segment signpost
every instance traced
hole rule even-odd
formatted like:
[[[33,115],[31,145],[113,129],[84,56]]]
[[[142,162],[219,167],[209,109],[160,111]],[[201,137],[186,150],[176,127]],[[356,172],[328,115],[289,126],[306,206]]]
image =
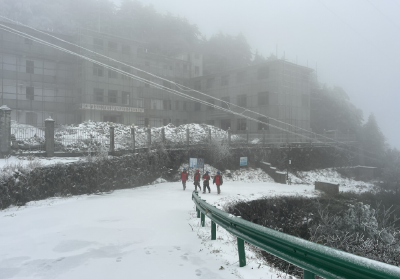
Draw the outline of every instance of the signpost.
[[[203,173],[204,171],[204,158],[190,158],[189,161],[189,168],[203,168]]]
[[[240,166],[247,166],[247,157],[240,157]]]

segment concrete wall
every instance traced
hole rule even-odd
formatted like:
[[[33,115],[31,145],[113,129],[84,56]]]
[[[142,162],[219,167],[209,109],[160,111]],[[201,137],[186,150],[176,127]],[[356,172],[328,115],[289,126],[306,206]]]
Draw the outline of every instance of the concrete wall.
[[[327,194],[331,195],[335,195],[339,194],[339,184],[335,184],[327,182],[325,182],[315,181],[315,190],[317,190],[325,192]]]
[[[260,167],[274,179],[275,182],[283,184],[286,184],[286,173],[277,171],[275,167],[272,167],[270,163],[264,162],[260,162]]]

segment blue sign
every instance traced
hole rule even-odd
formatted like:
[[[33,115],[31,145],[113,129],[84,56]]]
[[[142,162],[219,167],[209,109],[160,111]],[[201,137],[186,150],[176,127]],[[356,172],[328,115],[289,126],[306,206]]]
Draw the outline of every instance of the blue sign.
[[[240,166],[247,166],[247,157],[240,157]]]
[[[203,168],[204,166],[204,158],[190,158],[189,163],[189,167],[192,168]]]

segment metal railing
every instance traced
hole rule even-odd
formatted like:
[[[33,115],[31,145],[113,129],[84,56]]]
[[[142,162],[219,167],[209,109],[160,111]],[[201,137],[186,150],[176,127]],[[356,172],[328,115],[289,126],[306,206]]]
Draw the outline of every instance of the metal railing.
[[[15,149],[19,149],[29,151],[45,151],[45,128],[43,127],[38,128],[28,125],[23,125],[21,124],[17,127],[11,127],[11,135],[12,147]]]
[[[400,279],[400,268],[387,264],[358,256],[332,248],[318,244],[261,226],[242,219],[227,213],[207,203],[198,196],[198,192],[194,191],[192,195],[192,199],[196,206],[197,218],[201,218],[201,225],[205,227],[205,216],[211,219],[211,240],[216,240],[216,224],[222,227],[229,232],[237,237],[237,240],[240,268],[246,265],[244,241],[252,244],[286,261],[303,269],[304,279],[309,279],[313,278],[317,275],[327,279],[351,278],[358,279]]]

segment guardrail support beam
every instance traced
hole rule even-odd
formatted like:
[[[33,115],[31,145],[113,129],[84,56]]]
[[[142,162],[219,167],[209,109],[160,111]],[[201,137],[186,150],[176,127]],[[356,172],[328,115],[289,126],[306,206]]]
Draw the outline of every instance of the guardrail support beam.
[[[244,240],[237,238],[238,251],[239,257],[239,266],[241,267],[246,266],[246,260],[245,253]]]
[[[197,214],[197,218],[200,218],[200,210],[196,207]]]
[[[311,272],[306,270],[303,270],[303,279],[314,279],[315,277],[314,273]]]
[[[204,227],[205,225],[205,214],[201,212],[201,226]]]
[[[216,223],[213,221],[211,221],[211,240],[216,240]]]

